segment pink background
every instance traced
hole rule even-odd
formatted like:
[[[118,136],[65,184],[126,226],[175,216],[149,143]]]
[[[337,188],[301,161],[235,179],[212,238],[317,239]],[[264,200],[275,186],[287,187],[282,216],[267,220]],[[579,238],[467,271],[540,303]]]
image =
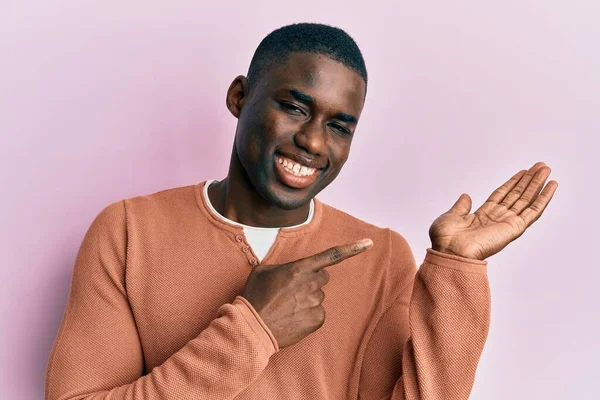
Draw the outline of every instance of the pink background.
[[[600,99],[600,2],[588,1],[418,2],[314,1],[138,2],[38,2],[35,6],[18,1],[4,0],[0,6],[0,168],[1,189],[0,249],[3,258],[0,280],[0,399],[42,399],[46,363],[66,302],[75,255],[89,224],[103,207],[120,199],[225,176],[236,122],[223,105],[227,87],[236,74],[244,74],[257,44],[269,31],[288,23],[304,21],[332,23],[347,30],[362,48],[370,75],[369,94],[349,160],[337,181],[319,195],[320,199],[374,224],[391,227],[406,236],[419,263],[430,245],[427,232],[432,220],[449,208],[463,191],[471,195],[476,209],[494,189],[517,171],[543,159],[561,186],[543,217],[505,251],[488,259],[493,305],[491,329],[471,399],[597,399],[600,326],[598,304],[599,263],[590,252],[598,246],[598,147]]]

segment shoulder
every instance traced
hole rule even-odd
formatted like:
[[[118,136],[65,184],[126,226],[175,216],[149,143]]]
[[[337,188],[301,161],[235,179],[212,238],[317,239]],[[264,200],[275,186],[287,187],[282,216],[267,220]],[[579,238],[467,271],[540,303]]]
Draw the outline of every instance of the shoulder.
[[[391,228],[378,226],[351,215],[332,206],[321,202],[323,209],[322,225],[327,227],[323,230],[338,238],[343,237],[346,241],[370,237],[374,243],[374,247],[367,252],[378,269],[385,270],[386,281],[391,284],[390,291],[395,292],[402,287],[404,283],[411,281],[417,269],[416,260],[407,239],[399,232]]]
[[[321,226],[327,227],[327,230],[333,230],[337,232],[343,232],[355,234],[358,236],[363,235],[377,235],[375,236],[387,235],[386,230],[388,228],[383,228],[363,220],[337,208],[319,200],[320,205],[322,208],[322,217]]]
[[[409,260],[414,260],[411,249],[408,242],[404,236],[395,230],[388,227],[381,227],[373,224],[351,215],[328,204],[319,202],[323,209],[323,219],[322,224],[327,227],[327,230],[332,230],[341,236],[351,236],[359,239],[365,237],[371,238],[374,242],[378,241],[380,246],[386,249],[392,261],[400,259]]]
[[[112,203],[102,209],[96,216],[90,227],[89,231],[103,231],[107,229],[107,228],[111,230],[117,229],[122,226],[124,221],[125,215],[125,211],[124,200],[120,200]]]
[[[196,197],[196,185],[190,185],[186,186],[178,187],[162,190],[151,194],[134,197],[123,200],[128,212],[133,211],[143,211],[148,210],[157,211],[164,210],[175,211],[182,208],[191,207],[197,208]]]
[[[115,236],[126,235],[131,228],[151,225],[156,226],[174,224],[190,215],[190,212],[195,212],[198,208],[195,196],[195,185],[167,189],[150,194],[127,198],[111,203],[99,212],[89,228],[88,235],[108,235]]]
[[[145,195],[130,198],[123,200],[127,217],[127,223],[130,228],[140,227],[145,225],[159,227],[165,227],[178,224],[198,214],[198,205],[196,197],[197,185],[191,185],[180,187],[172,188]]]
[[[378,239],[381,244],[387,247],[390,251],[405,252],[409,246],[407,240],[398,232],[388,227],[381,227],[363,220],[348,213],[323,202],[319,201],[323,211],[322,222],[324,226],[339,233],[344,232],[344,236],[349,235],[355,236],[358,238],[369,237],[373,240]]]

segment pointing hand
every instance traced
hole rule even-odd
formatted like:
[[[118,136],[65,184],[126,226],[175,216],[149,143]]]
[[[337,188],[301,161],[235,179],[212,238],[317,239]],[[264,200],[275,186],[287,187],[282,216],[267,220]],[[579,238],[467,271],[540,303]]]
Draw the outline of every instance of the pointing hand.
[[[321,327],[325,319],[325,311],[322,305],[325,295],[322,288],[329,280],[329,274],[325,268],[341,262],[346,259],[356,256],[372,246],[372,241],[368,238],[348,244],[333,247],[322,252],[296,261],[281,265],[260,265],[254,269],[248,278],[242,296],[250,302],[274,336],[280,348],[290,346]]]

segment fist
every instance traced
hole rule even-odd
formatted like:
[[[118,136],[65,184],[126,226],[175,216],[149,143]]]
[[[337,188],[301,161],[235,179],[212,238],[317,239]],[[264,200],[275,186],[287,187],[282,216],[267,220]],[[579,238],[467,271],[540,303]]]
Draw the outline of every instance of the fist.
[[[322,288],[329,280],[329,275],[326,268],[361,253],[371,247],[373,243],[369,238],[345,245],[332,247],[320,253],[282,265],[260,265],[254,269],[248,278],[242,296],[249,301],[277,340],[280,349],[296,343],[309,334],[320,328],[325,320],[325,311],[322,305],[325,295]]]

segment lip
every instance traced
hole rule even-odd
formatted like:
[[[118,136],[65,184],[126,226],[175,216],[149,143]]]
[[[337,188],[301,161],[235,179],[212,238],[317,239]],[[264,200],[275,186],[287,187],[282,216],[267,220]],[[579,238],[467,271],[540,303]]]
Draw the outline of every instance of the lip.
[[[322,171],[321,169],[317,169],[312,175],[308,176],[297,176],[285,170],[284,166],[277,161],[278,155],[276,155],[273,159],[275,174],[278,180],[285,185],[297,189],[302,189],[311,186],[318,178]]]

